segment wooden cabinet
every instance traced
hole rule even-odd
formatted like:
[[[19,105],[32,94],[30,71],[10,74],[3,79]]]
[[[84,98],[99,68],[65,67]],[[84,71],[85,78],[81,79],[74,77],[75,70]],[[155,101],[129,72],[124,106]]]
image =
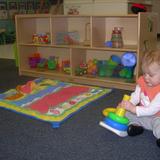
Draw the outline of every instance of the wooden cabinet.
[[[148,13],[138,13],[140,14],[118,16],[116,15],[91,16],[87,15],[81,16],[69,15],[71,16],[59,15],[42,14],[36,15],[16,15],[16,28],[17,44],[19,60],[19,75],[25,75],[39,77],[46,77],[54,79],[85,84],[102,86],[107,87],[124,89],[128,90],[132,90],[135,86],[135,82],[141,73],[140,64],[143,53],[145,49],[152,49],[156,47],[156,25],[157,15],[152,14]],[[82,63],[86,63],[90,60],[96,59],[96,61],[109,59],[113,55],[121,56],[125,52],[132,52],[136,53],[137,59],[137,63],[134,71],[134,75],[132,79],[121,78],[117,77],[107,76],[99,76],[98,74],[90,75],[86,74],[81,76],[76,75],[76,70],[80,65]],[[59,66],[58,69],[47,69],[47,67],[41,68],[34,68],[29,65],[29,58],[35,53],[40,53],[40,56],[44,59],[48,59],[51,57],[58,57]],[[112,31],[114,27],[121,27],[122,29],[123,42],[124,46],[122,48],[118,48],[106,47],[105,42],[111,40]],[[49,39],[48,43],[33,43],[33,35],[46,33],[49,35]],[[67,62],[65,61],[69,62],[69,72],[65,72],[62,68],[62,62]],[[72,41],[69,39],[64,39],[69,37],[65,35],[73,37]]]

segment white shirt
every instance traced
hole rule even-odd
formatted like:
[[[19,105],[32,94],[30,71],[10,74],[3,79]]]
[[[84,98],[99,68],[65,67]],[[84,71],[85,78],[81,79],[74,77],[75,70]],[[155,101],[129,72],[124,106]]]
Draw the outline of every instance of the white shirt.
[[[160,93],[157,94],[151,102],[149,99],[149,97],[144,94],[141,90],[140,86],[138,85],[136,85],[136,89],[135,90],[131,95],[131,97],[130,102],[134,104],[134,105],[138,105],[136,107],[136,114],[138,117],[143,116],[151,116],[155,114],[160,111]]]

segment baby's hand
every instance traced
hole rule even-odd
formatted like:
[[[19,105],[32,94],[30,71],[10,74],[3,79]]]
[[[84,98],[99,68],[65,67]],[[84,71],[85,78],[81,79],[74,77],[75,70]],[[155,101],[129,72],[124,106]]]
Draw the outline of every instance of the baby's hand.
[[[119,105],[120,107],[126,109],[128,111],[133,112],[131,113],[136,113],[136,106],[131,103],[132,102],[126,101],[122,101]]]

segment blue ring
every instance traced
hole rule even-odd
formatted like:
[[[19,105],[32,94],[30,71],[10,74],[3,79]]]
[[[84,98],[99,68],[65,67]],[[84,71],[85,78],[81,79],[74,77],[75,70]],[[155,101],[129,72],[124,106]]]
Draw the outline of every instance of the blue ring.
[[[115,129],[122,131],[126,131],[128,127],[127,125],[121,124],[112,120],[109,118],[105,118],[104,121],[105,123]]]

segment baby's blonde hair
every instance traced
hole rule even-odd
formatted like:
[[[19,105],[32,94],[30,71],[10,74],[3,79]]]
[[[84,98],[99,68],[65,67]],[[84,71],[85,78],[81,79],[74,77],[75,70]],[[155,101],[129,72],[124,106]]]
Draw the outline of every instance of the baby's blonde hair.
[[[145,65],[143,64],[148,65],[149,65],[155,62],[156,63],[159,65],[160,65],[160,49],[156,50],[153,50],[145,53],[142,60],[142,65]]]

